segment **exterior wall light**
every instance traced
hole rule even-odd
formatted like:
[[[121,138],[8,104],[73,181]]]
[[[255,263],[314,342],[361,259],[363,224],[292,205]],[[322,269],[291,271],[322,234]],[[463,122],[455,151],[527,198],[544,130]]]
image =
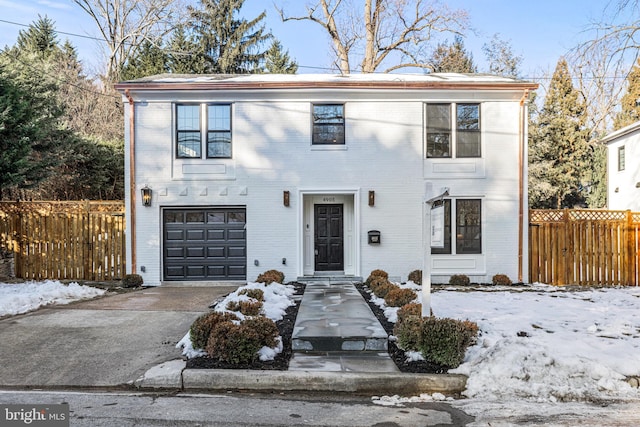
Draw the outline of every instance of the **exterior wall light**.
[[[142,205],[146,207],[147,207],[151,206],[152,198],[152,190],[146,185],[141,189],[142,197]]]
[[[375,206],[375,191],[369,191],[368,194],[368,205],[371,206]]]
[[[290,192],[288,191],[283,191],[283,204],[285,207],[289,207],[290,205]]]

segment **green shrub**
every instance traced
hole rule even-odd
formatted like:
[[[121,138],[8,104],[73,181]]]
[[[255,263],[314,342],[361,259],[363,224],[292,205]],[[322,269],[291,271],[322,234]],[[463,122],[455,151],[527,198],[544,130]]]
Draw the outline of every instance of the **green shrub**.
[[[419,285],[423,284],[422,283],[422,271],[420,270],[415,270],[411,272],[410,272],[407,279]]]
[[[143,277],[137,274],[126,274],[122,280],[122,287],[126,288],[130,288],[142,286],[143,282]]]
[[[192,324],[190,328],[190,337],[194,348],[205,349],[212,329],[218,324],[222,322],[229,322],[240,319],[232,313],[218,312],[209,312],[198,317]]]
[[[256,282],[261,283],[268,285],[274,282],[282,284],[284,283],[285,275],[280,271],[272,269],[264,272],[257,277]]]
[[[279,335],[279,331],[275,322],[269,318],[262,316],[258,316],[254,317],[248,318],[241,323],[248,328],[256,331],[259,335],[261,346],[266,346],[272,348],[277,345],[277,338]]]
[[[260,301],[255,300],[230,301],[227,304],[226,309],[230,311],[234,311],[239,312],[246,316],[255,316],[259,314],[264,304]]]
[[[469,277],[463,274],[459,274],[457,275],[452,275],[449,280],[449,284],[451,285],[458,286],[467,286],[471,283]]]
[[[446,318],[427,317],[422,319],[422,324],[420,336],[419,348],[423,356],[426,360],[446,367],[450,369],[459,366],[464,359],[465,351],[474,341],[478,332],[477,325],[472,322]]]
[[[407,304],[416,299],[416,294],[413,290],[399,287],[395,287],[387,292],[384,298],[386,305],[392,307],[401,307]]]
[[[422,325],[422,318],[419,316],[405,316],[402,321],[396,322],[392,333],[397,337],[398,347],[406,351],[419,351],[419,346],[421,341]]]
[[[492,284],[495,285],[508,286],[512,285],[512,281],[511,280],[507,275],[503,274],[497,274],[493,276],[492,280]]]
[[[388,280],[388,274],[386,271],[379,269],[374,269],[370,274],[368,278],[366,280],[364,284],[369,285],[371,281],[375,278],[382,278],[386,280]]]
[[[246,295],[249,297],[259,301],[264,301],[264,291],[260,289],[254,288],[249,288],[247,289],[243,289],[237,294],[240,295]]]
[[[233,364],[246,364],[251,362],[256,359],[258,350],[262,347],[259,332],[242,324],[238,325],[230,322],[222,322],[212,329],[206,348],[207,353],[212,357]]]

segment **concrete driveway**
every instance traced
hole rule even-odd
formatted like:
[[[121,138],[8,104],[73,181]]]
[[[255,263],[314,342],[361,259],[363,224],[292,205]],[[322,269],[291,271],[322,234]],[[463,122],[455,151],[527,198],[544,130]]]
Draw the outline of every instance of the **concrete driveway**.
[[[0,320],[0,387],[117,387],[134,381],[152,367],[158,364],[181,357],[181,352],[175,346],[188,330],[191,324],[213,301],[235,290],[237,286],[212,286],[204,287],[162,286],[123,294],[115,294],[93,300],[45,308],[29,313]]]

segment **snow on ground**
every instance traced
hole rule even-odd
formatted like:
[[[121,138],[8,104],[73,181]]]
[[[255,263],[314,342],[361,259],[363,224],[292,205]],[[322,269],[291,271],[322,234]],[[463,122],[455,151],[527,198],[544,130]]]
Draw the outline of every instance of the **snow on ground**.
[[[220,312],[232,312],[226,309],[227,305],[231,302],[238,302],[251,299],[246,295],[241,295],[242,292],[249,289],[259,289],[263,291],[264,297],[262,313],[266,317],[276,322],[282,319],[286,313],[286,309],[295,303],[291,297],[295,292],[294,286],[275,283],[268,284],[248,282],[247,285],[240,287],[216,304],[214,310]],[[176,344],[176,348],[182,348],[182,354],[188,358],[193,358],[206,355],[205,350],[194,348],[190,337],[190,333],[188,330],[184,337]],[[264,347],[259,350],[259,358],[264,361],[269,360],[273,360],[277,355],[283,351],[283,346],[280,338],[278,345],[274,348]],[[241,312],[233,311],[232,313],[242,319],[245,317]]]
[[[490,401],[506,410],[518,411],[515,401],[520,401],[525,409],[529,403],[591,402],[637,400],[640,396],[639,389],[630,387],[627,377],[640,377],[640,288],[617,288],[572,290],[537,284],[516,290],[503,288],[479,288],[463,291],[449,289],[432,292],[432,308],[436,316],[472,320],[478,324],[480,332],[477,344],[468,349],[463,365],[448,372],[468,375],[467,388],[463,394],[470,399],[457,401],[467,411],[479,413],[486,411]],[[395,316],[394,309],[386,309],[387,317]]]
[[[30,282],[10,284],[4,283],[0,283],[0,316],[20,314],[35,310],[40,307],[52,304],[66,304],[78,300],[92,298],[104,294],[105,290],[93,287],[80,285],[74,282],[67,285],[57,281],[48,280],[43,282]]]

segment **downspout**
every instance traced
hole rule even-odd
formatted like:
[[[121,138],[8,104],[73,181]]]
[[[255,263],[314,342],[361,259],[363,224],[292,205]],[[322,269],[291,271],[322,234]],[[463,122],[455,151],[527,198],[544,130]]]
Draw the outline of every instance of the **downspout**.
[[[526,159],[524,157],[525,149],[527,141],[526,128],[526,107],[525,102],[528,97],[529,89],[525,89],[520,100],[519,140],[519,155],[518,159],[519,165],[519,216],[518,239],[518,282],[523,284],[523,267],[524,223],[524,167]]]
[[[135,131],[134,124],[135,104],[129,89],[125,89],[124,93],[129,102],[130,109],[129,120],[129,153],[130,165],[129,169],[130,181],[130,222],[129,227],[131,246],[131,274],[136,274],[137,270],[136,253],[136,216],[135,165]]]

